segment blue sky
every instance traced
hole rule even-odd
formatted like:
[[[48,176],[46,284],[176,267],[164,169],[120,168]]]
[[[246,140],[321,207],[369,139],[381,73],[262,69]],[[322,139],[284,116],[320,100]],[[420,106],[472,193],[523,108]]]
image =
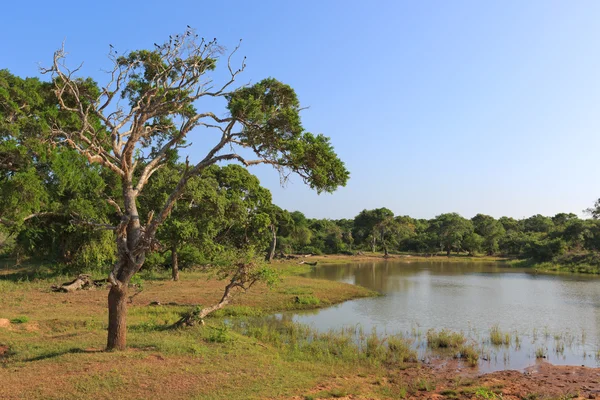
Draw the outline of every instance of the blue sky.
[[[2,62],[0,66],[20,76],[39,76],[38,65],[49,65],[53,53],[64,39],[71,63],[85,62],[83,72],[101,82],[104,78],[101,69],[109,66],[106,57],[109,42],[121,51],[148,48],[191,25],[201,37],[217,37],[220,43],[232,49],[242,37],[241,55],[246,55],[248,67],[239,82],[255,82],[270,75],[293,86],[306,107],[302,117],[307,130],[328,135],[352,174],[348,185],[331,195],[318,195],[304,186],[299,178],[294,178],[282,189],[276,172],[264,166],[253,170],[272,192],[275,203],[290,210],[300,210],[310,217],[351,218],[364,208],[388,207],[399,215],[429,218],[444,212],[458,212],[469,218],[480,212],[498,217],[505,215],[519,218],[539,213],[580,212],[600,197],[600,19],[600,1],[299,1],[180,1],[169,2],[63,1],[59,5],[43,2],[11,2],[3,6],[4,22],[0,26]],[[201,153],[202,144],[189,150],[193,156]]]

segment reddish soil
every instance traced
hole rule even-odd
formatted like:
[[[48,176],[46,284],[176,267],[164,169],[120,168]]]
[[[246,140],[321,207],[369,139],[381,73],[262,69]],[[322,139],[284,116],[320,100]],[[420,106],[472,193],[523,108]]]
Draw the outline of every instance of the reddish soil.
[[[315,398],[361,399],[384,398],[429,399],[499,399],[505,400],[578,399],[600,399],[600,368],[593,368],[570,366],[557,366],[541,362],[522,372],[510,370],[484,374],[478,374],[476,369],[463,367],[455,361],[441,362],[437,365],[423,365],[396,371],[390,370],[386,377],[361,376],[353,377],[339,377],[327,383],[319,385],[308,393]],[[347,387],[355,388],[345,394]],[[306,396],[293,397],[299,400]],[[385,395],[382,396],[383,387]]]
[[[431,391],[418,390],[408,398],[445,398],[449,397],[460,398],[536,399],[550,398],[555,399],[571,398],[600,399],[600,368],[593,368],[573,366],[557,366],[544,362],[540,362],[522,372],[511,370],[501,371],[480,375],[474,371],[467,368],[461,369],[457,364],[450,362],[438,367],[433,367],[423,374],[427,379],[431,379],[435,385],[435,390]],[[419,376],[408,370],[399,372],[399,376],[403,376],[405,381],[418,380]],[[492,393],[498,396],[493,398]],[[480,390],[484,388],[489,390]]]

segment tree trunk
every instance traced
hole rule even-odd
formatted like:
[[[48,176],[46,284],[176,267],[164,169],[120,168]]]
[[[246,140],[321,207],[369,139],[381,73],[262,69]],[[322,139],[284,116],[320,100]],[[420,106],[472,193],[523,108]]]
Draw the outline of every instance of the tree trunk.
[[[126,333],[127,329],[126,324],[126,317],[127,311],[126,298],[127,290],[126,286],[122,287],[112,286],[109,292],[108,298],[109,318],[107,350],[125,350],[126,346]]]
[[[451,248],[447,248],[446,251],[447,257],[450,257],[451,253]]]
[[[388,257],[389,255],[387,245],[384,245],[384,257]]]
[[[272,237],[271,245],[270,248],[269,252],[267,256],[267,261],[270,262],[273,260],[275,253],[276,246],[277,240],[277,234],[276,236],[277,231],[275,225],[271,225]]]
[[[144,262],[145,256],[144,251],[135,256],[131,256],[142,237],[142,231],[134,193],[131,182],[126,180],[123,184],[123,192],[125,211],[128,221],[123,231],[118,231],[116,237],[119,261],[109,276],[109,281],[112,285],[108,297],[109,319],[108,329],[107,350],[125,350],[126,344],[127,287],[132,276],[140,269]]]
[[[173,244],[171,251],[172,271],[172,280],[174,281],[178,281],[179,279],[179,273],[178,260],[177,247]]]

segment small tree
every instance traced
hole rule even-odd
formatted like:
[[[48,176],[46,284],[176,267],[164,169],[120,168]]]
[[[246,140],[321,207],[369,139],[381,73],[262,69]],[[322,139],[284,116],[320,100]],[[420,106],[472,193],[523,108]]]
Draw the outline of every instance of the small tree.
[[[253,85],[234,89],[235,78],[244,70],[245,61],[236,69],[232,64],[238,45],[225,61],[229,77],[222,85],[216,86],[208,74],[216,68],[224,49],[215,40],[205,41],[188,28],[182,35],[176,35],[152,50],[133,51],[119,57],[112,48],[109,57],[113,65],[108,75],[108,82],[100,87],[99,94],[84,89],[85,80],[76,77],[79,68],[69,69],[64,62],[66,54],[63,47],[55,53],[52,66],[43,72],[51,74],[61,110],[72,113],[78,122],[77,126],[57,124],[53,127],[53,144],[70,147],[86,158],[89,163],[96,163],[119,176],[123,203],[110,202],[120,215],[120,223],[113,227],[116,234],[117,260],[109,275],[111,287],[108,297],[109,318],[107,350],[126,348],[126,300],[129,281],[143,266],[147,254],[157,247],[156,234],[159,227],[167,218],[191,178],[198,175],[209,166],[222,161],[236,162],[246,167],[261,164],[269,164],[276,168],[284,179],[292,172],[300,175],[309,186],[319,192],[331,192],[347,181],[349,175],[342,161],[337,157],[327,137],[306,132],[300,122],[300,104],[292,87],[270,78]],[[195,164],[188,161],[176,185],[165,201],[146,216],[138,213],[138,202],[144,201],[140,195],[155,172],[166,164],[173,153],[186,144],[203,127],[203,142],[208,142],[208,130],[218,133],[209,149]],[[241,265],[228,275],[232,278],[220,303],[201,311],[200,318],[228,302],[232,288],[246,288],[260,278],[260,274],[253,274],[246,265]],[[197,110],[199,102],[210,98],[221,98],[226,101],[228,114]],[[100,126],[93,122],[97,119],[102,122]]]

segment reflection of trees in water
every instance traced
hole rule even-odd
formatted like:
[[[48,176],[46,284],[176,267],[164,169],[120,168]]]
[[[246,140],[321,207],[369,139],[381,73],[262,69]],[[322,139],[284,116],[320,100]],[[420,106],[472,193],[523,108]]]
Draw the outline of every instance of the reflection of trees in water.
[[[490,273],[498,270],[498,264],[480,263],[432,262],[413,262],[409,261],[395,262],[389,262],[363,263],[325,266],[317,268],[311,273],[311,277],[339,281],[353,281],[357,284],[380,292],[387,293],[404,290],[415,285],[414,281],[405,278],[420,275],[447,276],[477,273]]]
[[[413,285],[413,282],[404,278],[407,276],[413,275],[413,273],[400,273],[391,264],[370,264],[372,265],[362,267],[354,271],[356,283],[359,285],[373,289],[383,293],[388,293],[405,289],[407,285]]]

